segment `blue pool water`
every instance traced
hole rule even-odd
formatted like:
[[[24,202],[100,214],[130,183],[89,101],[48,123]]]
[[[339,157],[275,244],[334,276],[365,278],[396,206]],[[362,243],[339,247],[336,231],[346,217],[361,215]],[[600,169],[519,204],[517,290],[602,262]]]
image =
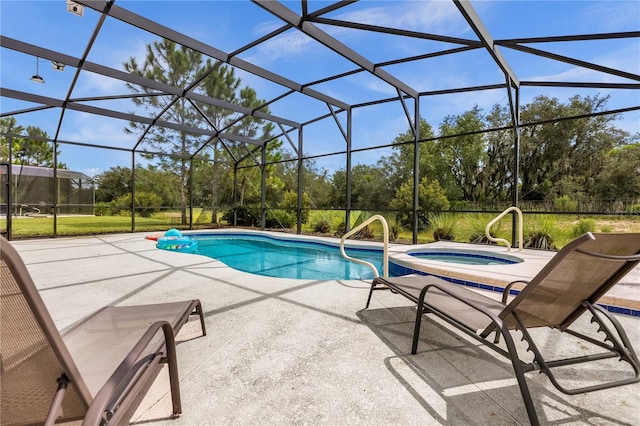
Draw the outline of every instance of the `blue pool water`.
[[[328,280],[349,279],[371,280],[375,276],[369,267],[345,260],[342,256],[338,247],[332,245],[314,242],[288,240],[257,235],[237,234],[197,235],[193,236],[198,242],[197,253],[216,259],[235,269],[250,273],[274,277],[285,278]],[[372,263],[382,274],[382,250],[345,248],[348,255]]]

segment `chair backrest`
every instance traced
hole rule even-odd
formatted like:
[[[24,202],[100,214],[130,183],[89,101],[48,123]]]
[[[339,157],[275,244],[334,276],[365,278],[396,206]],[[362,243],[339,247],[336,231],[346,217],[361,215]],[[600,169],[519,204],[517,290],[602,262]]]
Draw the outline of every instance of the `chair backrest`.
[[[640,262],[640,233],[616,234],[597,234],[587,233],[563,247],[515,298],[500,315],[510,328],[516,327],[511,313],[514,309],[527,327],[551,326],[564,330],[587,309],[583,304],[584,300],[593,304]]]
[[[0,411],[1,425],[42,423],[46,418],[58,385],[57,380],[64,373],[70,381],[62,405],[62,419],[77,419],[83,417],[91,400],[91,396],[79,373],[22,260],[17,252],[6,239],[0,237]]]

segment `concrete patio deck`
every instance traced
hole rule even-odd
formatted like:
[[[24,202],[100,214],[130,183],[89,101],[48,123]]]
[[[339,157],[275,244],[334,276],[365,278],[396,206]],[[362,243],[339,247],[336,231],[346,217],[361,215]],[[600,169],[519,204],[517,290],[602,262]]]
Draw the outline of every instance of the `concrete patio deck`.
[[[136,304],[200,298],[206,315],[207,337],[198,337],[197,321],[187,324],[179,335],[178,356],[184,414],[175,419],[170,419],[171,405],[165,367],[131,417],[131,424],[177,425],[324,424],[411,425],[528,424],[528,418],[510,364],[458,333],[433,321],[423,321],[423,335],[418,354],[410,355],[414,310],[404,298],[384,291],[376,292],[370,308],[364,311],[369,281],[323,281],[280,279],[244,274],[210,258],[158,250],[142,233],[87,237],[17,241],[13,243],[25,261],[58,327],[62,330],[106,304]],[[640,424],[640,384],[573,396],[558,392],[544,375],[529,372],[527,378],[542,424]],[[568,353],[582,350],[577,343],[560,339],[550,330],[536,330],[548,351]],[[618,315],[637,351],[640,350],[640,318]],[[613,360],[611,369],[596,370],[583,366],[575,369],[589,376],[611,378],[618,363]],[[584,318],[579,327],[594,329]]]

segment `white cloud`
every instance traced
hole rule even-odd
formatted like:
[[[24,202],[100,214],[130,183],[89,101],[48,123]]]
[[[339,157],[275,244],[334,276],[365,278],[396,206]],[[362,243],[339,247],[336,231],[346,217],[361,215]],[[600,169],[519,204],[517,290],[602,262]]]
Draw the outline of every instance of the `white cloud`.
[[[439,1],[409,1],[402,2],[394,6],[387,4],[383,7],[370,7],[359,10],[338,15],[337,18],[341,20],[359,22],[374,25],[418,31],[437,33],[443,30],[452,31],[451,24],[458,22],[459,14],[456,8],[451,2]]]
[[[589,26],[598,29],[598,31],[619,31],[636,30],[637,28],[640,15],[640,3],[636,1],[601,1],[591,6],[586,9],[583,15]]]
[[[379,7],[375,6],[347,12],[336,15],[334,19],[363,23],[373,25],[436,33],[455,30],[452,26],[461,21],[458,10],[450,2],[436,1],[405,1],[392,6]],[[259,45],[254,53],[248,60],[255,63],[268,64],[283,58],[297,57],[302,54],[310,55],[324,48],[311,38],[297,30],[292,29]],[[344,28],[335,26],[321,25],[322,30],[336,38],[345,37],[340,40],[347,44],[350,37],[362,37],[361,33]],[[279,27],[278,22],[271,21],[255,26],[252,33],[265,34]],[[464,25],[456,30],[462,31],[468,26]]]
[[[283,22],[276,21],[275,19],[271,21],[263,22],[255,26],[251,31],[252,34],[257,37],[261,37],[268,34],[273,31],[285,25]]]
[[[146,55],[146,46],[148,42],[140,39],[131,42],[126,46],[107,46],[92,49],[100,52],[100,58],[94,58],[90,57],[89,61],[100,63],[100,64],[120,71],[124,71],[123,63],[128,62],[130,57],[134,57],[140,66],[143,66]],[[99,74],[83,71],[77,89],[73,96],[93,96],[123,94],[130,92],[122,82]]]
[[[74,97],[85,96],[98,96],[120,94],[130,93],[129,92],[121,81],[97,74],[91,72],[83,71],[76,91],[74,91]]]
[[[73,129],[67,134],[64,134],[64,139],[91,144],[97,144],[107,146],[131,148],[135,144],[136,136],[131,134],[125,133],[123,129],[128,123],[122,120],[116,120],[84,113],[75,113],[67,112],[67,120],[72,121],[69,123],[65,122],[65,128]]]
[[[94,177],[103,172],[104,171],[100,168],[94,167],[92,168],[87,168],[80,170],[83,173],[91,177]]]

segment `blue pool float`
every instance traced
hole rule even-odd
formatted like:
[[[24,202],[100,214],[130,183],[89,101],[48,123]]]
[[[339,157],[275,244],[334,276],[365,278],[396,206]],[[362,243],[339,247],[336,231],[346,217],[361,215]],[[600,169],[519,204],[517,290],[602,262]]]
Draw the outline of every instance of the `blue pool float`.
[[[158,238],[157,241],[156,247],[160,249],[174,251],[192,253],[196,251],[198,245],[198,241],[188,236],[183,236],[179,230],[175,229],[169,229],[163,236]]]

